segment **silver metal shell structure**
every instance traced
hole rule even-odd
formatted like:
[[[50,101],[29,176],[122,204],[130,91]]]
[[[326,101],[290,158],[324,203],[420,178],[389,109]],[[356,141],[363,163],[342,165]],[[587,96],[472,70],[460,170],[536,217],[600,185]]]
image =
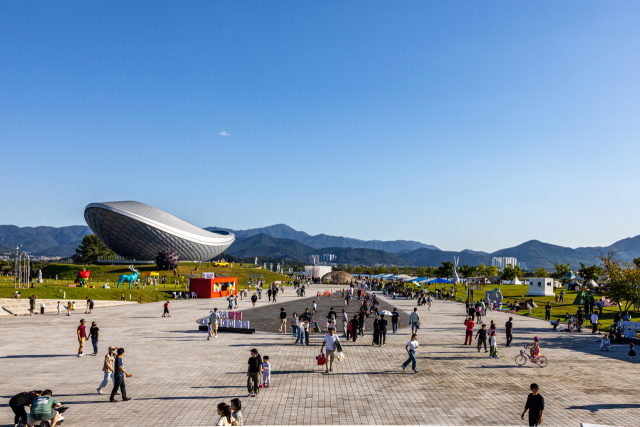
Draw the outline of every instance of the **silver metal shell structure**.
[[[224,252],[235,240],[235,235],[225,231],[218,231],[212,232],[202,229],[161,210],[143,203],[132,201],[92,203],[85,207],[84,216],[87,223],[97,237],[108,247],[120,256],[131,259],[142,260],[154,260],[159,251],[165,249],[172,249],[178,253],[181,261],[206,261]]]

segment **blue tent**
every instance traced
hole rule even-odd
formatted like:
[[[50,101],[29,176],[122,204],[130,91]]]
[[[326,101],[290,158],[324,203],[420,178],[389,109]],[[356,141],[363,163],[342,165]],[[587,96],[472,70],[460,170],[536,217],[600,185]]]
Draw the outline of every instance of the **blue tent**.
[[[435,278],[437,279],[433,279],[425,283],[434,284],[438,283],[445,284],[454,284],[454,282],[449,280],[440,278]]]

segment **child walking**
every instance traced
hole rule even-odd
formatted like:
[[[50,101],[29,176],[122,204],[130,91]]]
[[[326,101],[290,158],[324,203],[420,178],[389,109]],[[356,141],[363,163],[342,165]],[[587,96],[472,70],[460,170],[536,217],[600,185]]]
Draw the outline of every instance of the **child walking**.
[[[499,359],[498,353],[497,350],[496,333],[494,330],[491,334],[490,341],[490,354],[489,358],[492,359],[492,358]]]
[[[630,343],[630,349],[628,354],[631,358],[635,358],[636,354],[635,350],[634,349],[634,344],[632,343]]]
[[[271,366],[269,362],[269,356],[265,356],[263,357],[262,370],[262,382],[264,387],[267,388],[270,386],[270,374]]]

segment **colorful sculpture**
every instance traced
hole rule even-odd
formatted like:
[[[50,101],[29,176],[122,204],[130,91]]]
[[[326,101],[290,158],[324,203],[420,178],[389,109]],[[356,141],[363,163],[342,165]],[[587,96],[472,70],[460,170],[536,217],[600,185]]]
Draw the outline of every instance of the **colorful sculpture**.
[[[84,286],[88,280],[91,273],[91,271],[86,269],[86,268],[81,269],[83,270],[78,271],[74,283],[79,284],[82,286]]]
[[[129,282],[129,286],[130,290],[131,288],[132,283],[136,281],[140,275],[139,271],[135,269],[131,264],[128,268],[133,271],[133,274],[126,275],[124,274],[119,276],[119,280],[117,286],[119,289],[120,284],[124,282]]]

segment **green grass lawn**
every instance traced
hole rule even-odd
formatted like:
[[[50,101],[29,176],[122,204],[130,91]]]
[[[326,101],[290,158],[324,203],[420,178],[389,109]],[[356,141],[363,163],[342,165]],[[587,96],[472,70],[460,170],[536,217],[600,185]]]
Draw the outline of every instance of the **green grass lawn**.
[[[130,289],[128,284],[121,285],[120,289],[116,288],[119,276],[123,274],[132,274],[126,266],[105,266],[91,265],[87,266],[63,264],[52,264],[43,269],[44,284],[36,284],[36,288],[24,289],[19,290],[23,298],[33,295],[45,299],[63,299],[63,293],[66,293],[66,299],[80,300],[89,297],[96,300],[119,300],[123,291],[127,300],[131,294],[131,301],[153,302],[171,298],[174,291],[185,291],[186,277],[182,276],[190,273],[201,275],[202,272],[214,272],[218,275],[227,275],[231,277],[238,277],[239,286],[242,290],[252,274],[262,274],[266,285],[275,281],[288,281],[288,277],[264,270],[253,269],[253,265],[242,265],[234,264],[234,268],[224,267],[212,267],[209,263],[198,268],[197,263],[180,263],[179,276],[174,276],[173,271],[160,271],[160,277],[167,276],[167,284],[160,284],[156,287],[149,285],[143,287]],[[90,288],[68,287],[74,282],[76,274],[83,267],[92,271],[88,285],[95,285],[97,288]],[[0,298],[13,298],[15,293],[13,277],[0,277]],[[155,266],[135,266],[141,272],[153,272],[158,271]],[[145,282],[147,276],[140,276],[141,283]],[[101,288],[107,282],[111,289]],[[53,279],[58,273],[58,283]],[[179,279],[180,285],[174,283]]]
[[[547,302],[551,302],[552,308],[551,315],[551,319],[556,320],[559,316],[564,323],[564,313],[575,314],[581,306],[573,304],[578,292],[565,290],[564,303],[555,304],[555,296],[541,297],[527,297],[528,286],[520,285],[485,285],[483,291],[474,291],[474,300],[484,299],[485,291],[499,288],[503,295],[503,300],[505,304],[510,301],[526,299],[532,299],[538,307],[531,310],[531,316],[537,318],[544,319],[545,312],[544,308]],[[599,329],[604,330],[609,330],[614,318],[615,314],[619,311],[617,307],[603,307],[603,316],[599,316],[600,325]],[[463,283],[457,286],[458,297],[464,302],[466,299],[466,292]],[[640,316],[640,312],[630,310],[629,312],[635,320]],[[518,314],[530,316],[528,311],[518,311]],[[427,289],[434,292],[436,285],[431,285]],[[482,320],[488,321],[492,320],[490,314]],[[448,292],[450,285],[445,284],[445,293]],[[561,289],[556,289],[555,291],[558,295]],[[437,289],[442,289],[440,284]],[[598,300],[599,296],[593,296]]]

